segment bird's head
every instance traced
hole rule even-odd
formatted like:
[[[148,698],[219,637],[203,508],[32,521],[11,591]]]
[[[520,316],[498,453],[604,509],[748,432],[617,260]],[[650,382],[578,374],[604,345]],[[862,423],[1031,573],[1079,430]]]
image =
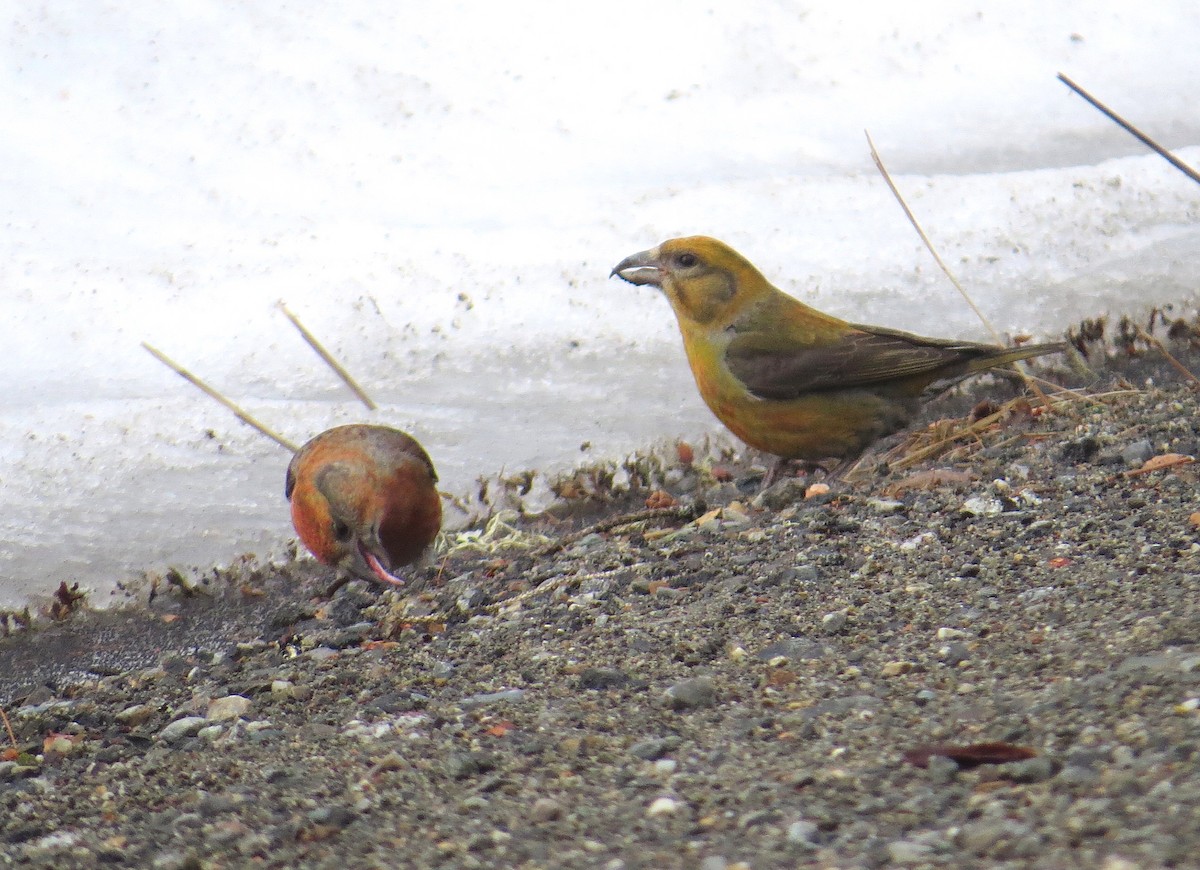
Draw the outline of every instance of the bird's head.
[[[412,437],[387,427],[352,425],[326,431],[301,448],[289,466],[284,495],[290,500],[293,523],[302,541],[318,560],[359,578],[394,584],[404,583],[392,572],[418,559],[440,529],[441,501],[435,487],[437,477],[427,454]]]
[[[655,248],[635,254],[621,261],[611,272],[632,284],[658,286],[669,299],[678,317],[703,325],[720,325],[730,322],[745,305],[770,290],[771,286],[751,263],[723,242],[703,235],[667,240]]]
[[[381,528],[387,509],[387,494],[363,473],[363,469],[346,463],[332,462],[315,473],[311,489],[301,503],[292,495],[293,517],[298,529],[307,525],[312,543],[305,541],[320,561],[330,564],[355,577],[400,585],[404,582],[391,573],[398,567],[381,538]]]

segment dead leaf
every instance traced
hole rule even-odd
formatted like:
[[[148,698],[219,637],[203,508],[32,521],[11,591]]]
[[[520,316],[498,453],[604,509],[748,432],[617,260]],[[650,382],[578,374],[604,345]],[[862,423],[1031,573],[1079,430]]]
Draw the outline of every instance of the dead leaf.
[[[884,488],[883,493],[890,496],[898,495],[910,490],[928,491],[947,484],[970,483],[973,479],[972,475],[967,472],[948,469],[930,469],[911,474]]]
[[[662,490],[655,490],[645,499],[645,506],[649,509],[661,509],[674,507],[678,505],[678,501],[668,493]]]
[[[1188,455],[1172,453],[1158,455],[1150,458],[1138,469],[1129,470],[1124,472],[1124,476],[1128,478],[1195,462],[1194,457]]]
[[[930,759],[935,756],[949,758],[957,763],[961,769],[970,769],[986,764],[1001,764],[1009,762],[1029,759],[1037,756],[1037,752],[1031,748],[1020,746],[1005,742],[985,742],[966,745],[943,745],[921,746],[905,751],[903,758],[906,762],[921,768],[927,767]]]

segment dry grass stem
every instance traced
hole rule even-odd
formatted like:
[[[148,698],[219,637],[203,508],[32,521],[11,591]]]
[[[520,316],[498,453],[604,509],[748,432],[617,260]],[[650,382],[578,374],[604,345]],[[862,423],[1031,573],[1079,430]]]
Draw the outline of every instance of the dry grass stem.
[[[1137,332],[1139,337],[1159,350],[1172,366],[1196,387],[1200,387],[1200,379],[1178,360],[1165,346],[1158,338],[1150,334],[1138,326]]]
[[[288,309],[285,302],[281,300],[278,304],[279,308],[297,329],[304,340],[349,388],[364,405],[370,410],[377,410],[377,405],[357,382],[308,329],[304,326],[296,315]]]
[[[1002,338],[965,289],[946,265],[939,255],[895,184],[877,151],[869,132],[864,131],[867,139],[873,161],[919,236],[939,267],[958,291],[991,335],[997,345],[1004,345]],[[1021,375],[1027,385],[1045,402],[1046,397],[1038,385],[1031,380],[1022,362],[1018,361],[1010,365]]]
[[[297,445],[267,427],[243,409],[224,396],[215,389],[146,342],[142,342],[142,346],[152,355],[169,368],[228,409],[240,420],[293,453],[300,449]]]
[[[1062,73],[1058,73],[1057,78],[1101,112],[1195,182],[1200,183],[1200,173],[1177,157],[1129,122],[1117,114]]]

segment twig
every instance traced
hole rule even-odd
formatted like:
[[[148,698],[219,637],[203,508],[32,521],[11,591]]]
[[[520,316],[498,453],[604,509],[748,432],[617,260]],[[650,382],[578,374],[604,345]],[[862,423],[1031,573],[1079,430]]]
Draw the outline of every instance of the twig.
[[[277,304],[279,308],[298,330],[302,337],[318,355],[350,389],[369,410],[377,410],[377,405],[357,382],[348,372],[301,322],[295,314],[289,310],[284,301],[280,300]]]
[[[267,427],[199,378],[169,358],[160,351],[146,342],[142,342],[142,346],[152,355],[169,368],[228,409],[240,420],[293,453],[300,447]]]
[[[589,535],[603,532],[627,525],[661,519],[670,519],[690,521],[704,511],[703,505],[688,504],[680,506],[649,509],[607,518],[592,525],[555,541],[533,554],[536,560],[556,553]]]
[[[1173,367],[1177,370],[1196,387],[1200,387],[1200,379],[1182,364],[1165,346],[1158,338],[1148,333],[1139,326],[1136,331],[1139,337],[1156,347],[1164,356]]]
[[[2,720],[8,736],[14,750],[19,751],[19,747],[9,720],[2,706],[0,708],[0,720]]]
[[[1194,181],[1200,184],[1200,173],[1179,159],[1129,122],[1124,119],[1063,74],[1059,73],[1056,77],[1101,112],[1153,151],[1166,160]]]

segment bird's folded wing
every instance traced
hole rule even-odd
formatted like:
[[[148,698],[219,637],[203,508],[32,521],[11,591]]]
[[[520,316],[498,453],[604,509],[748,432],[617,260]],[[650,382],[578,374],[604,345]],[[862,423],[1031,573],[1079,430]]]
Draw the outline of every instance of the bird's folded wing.
[[[992,349],[985,345],[925,338],[871,327],[871,331],[852,331],[817,347],[788,343],[780,344],[775,336],[755,332],[739,334],[732,339],[726,351],[726,361],[732,374],[742,382],[751,394],[764,399],[787,400],[812,392],[865,387],[920,376],[933,380],[960,374],[959,368],[971,359]]]

